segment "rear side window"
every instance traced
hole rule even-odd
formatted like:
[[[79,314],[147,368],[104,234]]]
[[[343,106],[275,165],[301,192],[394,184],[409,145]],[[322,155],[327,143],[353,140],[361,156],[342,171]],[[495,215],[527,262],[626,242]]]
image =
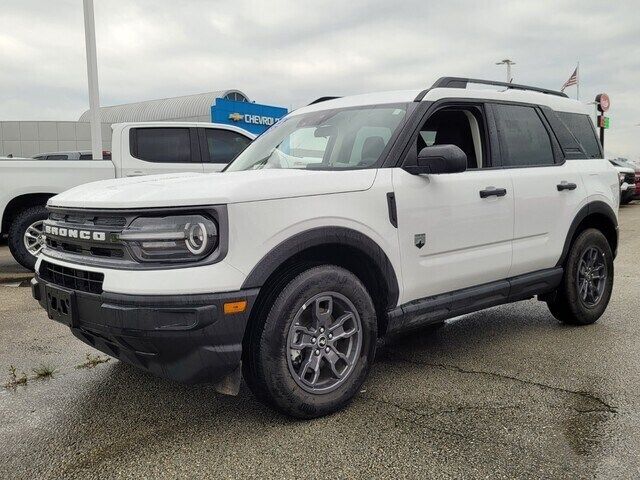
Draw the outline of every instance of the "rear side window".
[[[562,112],[556,112],[558,116],[581,145],[589,158],[601,158],[600,147],[591,120],[588,115]]]
[[[550,136],[535,108],[526,106],[514,105],[494,105],[497,126],[499,135],[503,166],[538,166],[554,164],[554,156]]]
[[[81,160],[92,160],[92,154],[81,154],[79,158]]]
[[[148,162],[165,163],[187,163],[191,162],[191,148],[190,133],[188,128],[136,128],[131,130],[131,153],[134,157]]]
[[[246,148],[252,142],[248,138],[236,132],[225,130],[205,129],[205,135],[208,153],[208,160],[205,156],[204,160],[210,163],[227,164]]]

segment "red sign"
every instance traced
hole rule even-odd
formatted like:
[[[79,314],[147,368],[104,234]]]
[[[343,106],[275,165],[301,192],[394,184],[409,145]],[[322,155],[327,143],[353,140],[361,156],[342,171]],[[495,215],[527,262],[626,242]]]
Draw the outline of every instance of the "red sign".
[[[595,100],[597,104],[599,112],[607,112],[610,107],[610,100],[607,94],[606,93],[602,93],[597,95]]]

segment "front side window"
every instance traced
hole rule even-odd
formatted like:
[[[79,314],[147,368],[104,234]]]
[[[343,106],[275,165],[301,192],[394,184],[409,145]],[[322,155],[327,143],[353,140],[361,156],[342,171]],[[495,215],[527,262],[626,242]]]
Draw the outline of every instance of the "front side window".
[[[48,160],[66,160],[68,159],[68,155],[64,154],[52,154],[54,155],[49,155],[45,158]]]
[[[554,164],[554,157],[550,137],[539,115],[533,107],[514,105],[495,105],[494,108],[500,141],[503,166],[537,166]]]
[[[224,130],[210,129],[205,129],[205,136],[207,144],[208,162],[211,163],[226,164],[230,162],[251,143],[250,139],[236,132]],[[204,160],[207,161],[206,157]]]
[[[254,141],[228,166],[227,171],[236,171],[258,169],[313,169],[334,170],[360,168],[371,168],[379,165],[383,152],[405,119],[407,104],[399,104],[326,110],[289,116],[277,123]]]
[[[601,158],[601,153],[599,143],[594,130],[593,125],[589,116],[585,114],[581,114],[561,112],[556,112],[558,116],[580,144],[589,158]]]
[[[190,133],[188,128],[136,128],[131,130],[131,153],[134,157],[144,161],[162,163],[191,163]]]
[[[430,116],[421,128],[417,138],[415,154],[417,155],[423,148],[435,145],[443,145],[448,144],[457,146],[464,152],[467,158],[467,168],[472,169],[485,167],[489,166],[485,156],[486,149],[483,141],[484,135],[484,124],[482,110],[475,106],[466,108],[458,107],[445,108],[436,112]]]

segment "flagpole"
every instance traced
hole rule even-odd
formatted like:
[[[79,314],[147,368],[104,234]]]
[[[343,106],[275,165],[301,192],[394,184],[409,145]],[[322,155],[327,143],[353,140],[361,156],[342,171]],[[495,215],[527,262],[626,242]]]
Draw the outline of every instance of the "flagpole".
[[[576,80],[577,94],[577,100],[581,99],[580,98],[580,80],[579,65],[579,61],[578,61],[576,70],[577,72]]]

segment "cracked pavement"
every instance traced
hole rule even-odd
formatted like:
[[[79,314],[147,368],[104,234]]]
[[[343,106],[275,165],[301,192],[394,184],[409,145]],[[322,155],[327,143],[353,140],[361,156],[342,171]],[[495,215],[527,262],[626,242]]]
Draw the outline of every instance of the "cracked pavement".
[[[51,379],[29,381],[15,390],[0,388],[0,478],[191,478],[195,477],[356,478],[640,478],[640,203],[621,208],[621,237],[613,299],[603,318],[593,326],[575,328],[557,324],[544,305],[534,300],[486,310],[451,321],[438,330],[423,330],[381,344],[370,377],[350,407],[336,415],[304,423],[282,417],[257,402],[244,385],[236,398],[219,395],[209,386],[188,387],[155,378],[114,360],[86,369],[76,369],[91,349],[74,338],[64,326],[51,322],[30,297],[29,289],[0,286],[0,380],[7,381],[9,364],[26,373],[43,362],[59,369]]]

